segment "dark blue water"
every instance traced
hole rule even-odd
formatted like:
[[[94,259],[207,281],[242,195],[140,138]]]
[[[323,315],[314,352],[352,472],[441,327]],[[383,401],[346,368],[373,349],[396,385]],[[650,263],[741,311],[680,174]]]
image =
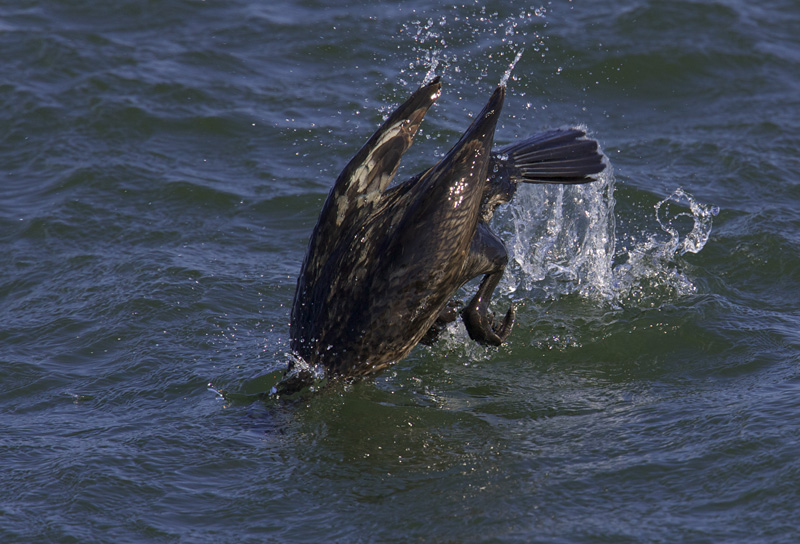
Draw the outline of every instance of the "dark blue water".
[[[800,4],[794,1],[660,2],[643,0],[545,3],[151,1],[79,2],[28,0],[0,3],[0,384],[0,539],[4,542],[693,542],[797,542],[800,538],[800,131]],[[583,124],[601,143],[611,167],[597,184],[572,188],[526,187],[495,221],[512,256],[495,308],[517,304],[519,320],[507,345],[491,350],[476,345],[457,324],[433,348],[421,347],[380,377],[289,404],[261,400],[287,365],[289,309],[305,247],[323,200],[340,169],[394,106],[434,72],[445,79],[444,93],[427,117],[400,175],[428,166],[453,143],[521,51],[496,139],[501,144],[550,126]]]

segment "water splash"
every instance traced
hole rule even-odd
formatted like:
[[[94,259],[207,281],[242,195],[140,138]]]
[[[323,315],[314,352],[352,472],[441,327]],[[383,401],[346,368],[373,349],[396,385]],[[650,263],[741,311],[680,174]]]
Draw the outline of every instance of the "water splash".
[[[512,294],[518,290],[535,291],[547,298],[576,292],[586,296],[609,297],[613,274],[610,262],[615,249],[614,194],[613,175],[607,171],[595,183],[571,186],[544,185],[520,187],[514,202],[508,209],[511,215],[511,225],[503,236],[506,240],[512,265],[502,290]]]
[[[712,229],[713,217],[719,213],[719,207],[701,204],[679,187],[670,195],[654,205],[655,220],[661,231],[644,234],[617,259],[622,262],[614,268],[614,299],[622,305],[634,305],[642,307],[655,306],[663,299],[683,296],[695,293],[696,287],[689,276],[681,270],[681,257],[687,253],[699,253],[706,244]]]
[[[424,77],[422,85],[426,85],[432,82],[437,75],[437,71],[439,64],[439,60],[436,58],[429,58],[429,67],[428,71]]]
[[[305,360],[293,353],[287,352],[284,356],[288,362],[289,369],[280,381],[270,391],[270,396],[291,395],[307,388],[311,391],[319,390],[327,381],[327,376],[324,367],[320,365],[310,365]]]
[[[511,218],[505,237],[509,251],[511,264],[502,287],[503,292],[509,295],[553,300],[571,293],[615,306],[652,306],[665,299],[694,293],[696,289],[692,281],[681,269],[681,256],[687,253],[698,253],[707,243],[718,208],[701,204],[680,188],[654,206],[655,221],[661,231],[642,234],[621,252],[617,250],[613,172],[609,168],[596,183],[576,186],[534,186],[521,188],[509,210]]]
[[[499,84],[501,86],[506,86],[509,79],[514,68],[520,59],[525,50],[523,46],[517,53],[514,59],[509,66],[505,72]]]
[[[682,255],[688,252],[697,254],[706,244],[711,231],[712,218],[719,213],[719,208],[715,206],[709,207],[698,203],[680,187],[668,197],[655,205],[656,218],[663,231],[668,233],[671,237],[668,246],[669,252],[673,255]],[[686,202],[691,212],[682,212],[670,215],[668,211],[664,211],[665,216],[662,220],[662,209],[670,202],[677,203]],[[685,237],[681,238],[678,229],[673,223],[681,217],[686,217],[693,222],[692,229]]]
[[[453,6],[448,12],[423,18],[415,18],[402,24],[396,37],[399,42],[411,40],[410,47],[412,56],[406,67],[401,70],[401,85],[417,87],[420,74],[425,74],[426,82],[436,70],[443,76],[452,68],[453,74],[446,74],[456,87],[476,84],[472,77],[477,72],[480,81],[491,73],[489,64],[512,62],[501,81],[504,85],[511,76],[511,71],[521,55],[522,51],[527,48],[545,55],[547,48],[544,38],[539,30],[546,27],[545,7],[521,9],[512,15],[503,16],[477,3],[473,5]],[[460,80],[459,76],[468,74],[469,80]]]

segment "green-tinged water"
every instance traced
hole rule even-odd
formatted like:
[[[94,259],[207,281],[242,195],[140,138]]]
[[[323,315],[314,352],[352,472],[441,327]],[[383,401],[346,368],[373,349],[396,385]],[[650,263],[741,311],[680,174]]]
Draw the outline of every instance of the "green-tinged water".
[[[800,5],[793,1],[661,2],[648,0],[456,3],[430,2],[123,1],[103,3],[32,0],[0,3],[0,379],[0,541],[9,543],[284,542],[794,543],[800,540],[800,98]],[[460,323],[378,377],[287,403],[261,399],[288,364],[290,306],[307,241],[332,180],[390,110],[433,73],[443,75],[444,88],[398,175],[409,176],[444,154],[505,74],[509,93],[495,141],[503,144],[548,127],[582,124],[600,142],[611,166],[598,184],[564,189],[526,186],[494,221],[512,257],[494,307],[499,314],[515,303],[518,320],[506,346],[488,349],[471,342]]]

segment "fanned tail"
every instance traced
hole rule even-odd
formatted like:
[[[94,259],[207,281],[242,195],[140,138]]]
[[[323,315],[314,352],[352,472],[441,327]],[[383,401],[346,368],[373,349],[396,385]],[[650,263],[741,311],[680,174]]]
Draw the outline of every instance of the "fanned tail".
[[[513,182],[575,184],[587,183],[596,180],[592,176],[604,170],[603,156],[598,150],[598,141],[588,138],[583,130],[574,128],[549,130],[526,139],[495,150],[494,158],[498,165],[507,170]]]

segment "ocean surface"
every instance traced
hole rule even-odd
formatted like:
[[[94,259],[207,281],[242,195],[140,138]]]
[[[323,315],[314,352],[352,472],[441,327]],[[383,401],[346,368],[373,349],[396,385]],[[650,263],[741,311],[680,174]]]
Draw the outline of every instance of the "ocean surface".
[[[800,6],[796,0],[670,1],[645,0],[506,2],[255,0],[0,1],[0,492],[0,541],[63,543],[792,543],[800,541]],[[580,125],[601,143],[610,167],[595,184],[577,187],[525,186],[493,221],[512,257],[494,303],[496,313],[516,304],[518,321],[506,346],[486,349],[470,341],[461,323],[376,378],[287,402],[266,396],[289,361],[289,316],[298,271],[322,202],[340,170],[395,106],[432,75],[442,75],[444,86],[398,176],[407,177],[433,164],[453,144],[505,76],[509,93],[495,142],[504,144],[546,128]]]

